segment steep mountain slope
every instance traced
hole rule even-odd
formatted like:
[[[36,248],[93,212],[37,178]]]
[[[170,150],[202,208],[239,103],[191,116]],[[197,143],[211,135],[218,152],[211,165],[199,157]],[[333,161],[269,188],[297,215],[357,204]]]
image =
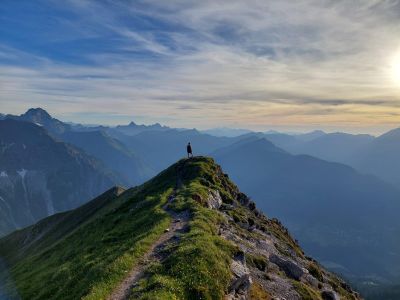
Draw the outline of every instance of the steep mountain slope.
[[[294,156],[276,147],[265,139],[250,139],[218,151],[213,155],[244,191],[254,198],[262,210],[282,220],[301,242],[305,249],[327,266],[349,277],[362,277],[377,282],[396,278],[400,273],[398,266],[400,261],[400,240],[398,233],[400,226],[398,215],[400,208],[399,194],[398,190],[374,177],[361,175],[351,168],[340,164],[327,162],[305,155]]]
[[[121,179],[121,184],[131,186],[143,183],[147,179],[156,173],[150,169],[144,164],[140,158],[118,141],[112,138],[103,131],[98,131],[76,132],[69,131],[59,136],[64,141],[70,143],[82,149],[87,153],[102,161],[108,168],[118,174]]]
[[[76,207],[107,189],[113,184],[114,180],[96,161],[75,149],[53,139],[43,128],[32,123],[7,119],[0,122],[0,213],[2,217],[0,223],[0,236],[16,228],[23,227],[51,214]]]
[[[128,186],[142,183],[156,173],[144,163],[132,149],[129,150],[120,142],[109,135],[118,135],[119,131],[113,128],[102,126],[91,127],[78,124],[68,124],[54,118],[44,110],[40,108],[31,108],[25,113],[19,116],[7,115],[7,119],[30,122],[43,127],[55,138],[61,140],[79,148],[84,152],[97,159],[115,175],[116,183]],[[159,127],[164,130],[166,128],[159,125],[150,126],[138,125],[120,126],[121,128],[130,127],[128,129],[137,128],[143,131]]]
[[[322,268],[313,260],[306,257],[287,231],[277,220],[269,219],[260,213],[246,196],[242,194],[215,163],[209,158],[198,157],[188,160],[182,160],[170,167],[142,186],[124,192],[114,189],[78,209],[48,218],[31,227],[16,232],[0,240],[0,256],[7,263],[9,276],[2,284],[7,287],[15,286],[14,292],[24,299],[239,299],[339,299],[360,299],[345,282]],[[63,224],[69,226],[66,230]]]

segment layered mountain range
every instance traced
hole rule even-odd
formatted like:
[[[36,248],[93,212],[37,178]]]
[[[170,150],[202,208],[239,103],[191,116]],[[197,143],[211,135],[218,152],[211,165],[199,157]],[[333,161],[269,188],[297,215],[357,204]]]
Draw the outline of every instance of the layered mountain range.
[[[44,128],[31,123],[8,119],[0,121],[0,212],[1,216],[0,227],[0,233],[5,234],[17,228],[25,227],[40,219],[58,212],[73,208],[84,203],[113,185],[116,179],[103,168],[99,162],[75,148],[62,142],[56,141]]]
[[[127,187],[141,184],[185,155],[185,144],[190,141],[195,155],[210,155],[216,159],[245,193],[270,217],[276,217],[284,223],[307,252],[318,259],[323,265],[356,283],[361,290],[369,290],[373,287],[398,283],[399,276],[400,242],[398,238],[400,223],[397,219],[400,197],[398,186],[400,173],[397,167],[400,163],[398,129],[378,137],[317,131],[305,134],[284,134],[277,132],[258,133],[238,130],[230,131],[220,129],[203,132],[193,129],[174,129],[157,124],[148,126],[132,123],[122,126],[90,126],[62,122],[52,117],[43,109],[31,109],[19,116],[1,115],[0,142],[2,146],[0,170],[0,235],[31,224],[44,217],[76,207],[116,184]],[[379,299],[376,293],[371,292],[371,299]]]

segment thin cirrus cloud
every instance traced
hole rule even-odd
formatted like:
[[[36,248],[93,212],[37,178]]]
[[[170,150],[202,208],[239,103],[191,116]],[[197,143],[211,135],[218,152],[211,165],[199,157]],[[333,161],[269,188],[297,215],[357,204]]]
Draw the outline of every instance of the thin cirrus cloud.
[[[31,106],[43,106],[60,118],[79,122],[116,124],[136,117],[146,123],[165,121],[172,126],[185,127],[238,126],[256,129],[279,128],[338,128],[353,131],[383,130],[396,125],[399,120],[400,83],[393,76],[392,61],[400,52],[400,1],[389,0],[329,1],[87,1],[70,0],[62,3],[52,0],[35,2],[5,0],[0,9],[0,99],[3,112],[18,113]],[[108,121],[104,116],[108,114],[112,115]]]

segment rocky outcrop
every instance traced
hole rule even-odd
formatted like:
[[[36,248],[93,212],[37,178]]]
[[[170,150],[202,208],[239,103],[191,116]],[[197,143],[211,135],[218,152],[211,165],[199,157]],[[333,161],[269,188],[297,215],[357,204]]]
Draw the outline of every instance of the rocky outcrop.
[[[226,299],[229,300],[244,300],[248,299],[248,295],[249,291],[252,281],[250,276],[250,272],[246,264],[245,256],[243,252],[237,254],[233,259],[231,265],[231,269],[233,276],[229,289],[229,293]]]
[[[275,254],[271,254],[269,258],[269,261],[277,265],[288,277],[299,281],[304,274],[305,274],[305,270],[304,270],[295,263],[292,261],[288,259],[284,259]]]
[[[322,291],[321,295],[324,300],[340,300],[340,296],[339,298],[338,294],[331,290],[325,290],[323,291]]]
[[[218,191],[214,190],[210,190],[209,193],[207,200],[206,200],[208,208],[215,209],[219,209],[223,202],[220,195]]]
[[[237,246],[240,250],[234,257],[231,264],[232,280],[226,299],[288,299],[292,300],[311,299],[337,300],[342,299],[360,299],[359,295],[355,292],[341,279],[325,270],[315,261],[305,256],[299,245],[290,235],[287,229],[277,219],[269,219],[258,211],[253,201],[241,193],[237,193],[237,200],[241,205],[223,203],[218,209],[226,219],[226,223],[222,224],[219,230],[220,235]]]

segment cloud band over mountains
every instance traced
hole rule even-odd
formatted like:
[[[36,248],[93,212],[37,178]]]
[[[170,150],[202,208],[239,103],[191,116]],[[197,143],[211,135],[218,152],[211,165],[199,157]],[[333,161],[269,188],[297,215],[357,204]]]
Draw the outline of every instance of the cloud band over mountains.
[[[263,129],[272,126],[296,127],[300,124],[307,126],[347,126],[361,130],[370,126],[377,128],[391,127],[400,120],[400,84],[392,75],[392,61],[400,52],[400,1],[345,1],[79,1],[17,1],[5,0],[0,9],[0,99],[3,112],[19,113],[32,106],[43,106],[58,116],[81,122],[93,123],[103,121],[107,112],[114,117],[106,120],[110,123],[121,123],[133,118],[145,122],[163,121],[173,126],[204,127],[216,125],[235,126]]]

